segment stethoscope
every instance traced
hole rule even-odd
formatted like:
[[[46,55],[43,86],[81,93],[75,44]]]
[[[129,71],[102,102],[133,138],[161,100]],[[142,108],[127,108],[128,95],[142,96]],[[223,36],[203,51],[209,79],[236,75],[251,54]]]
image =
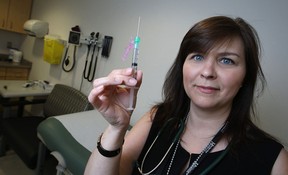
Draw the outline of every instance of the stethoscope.
[[[156,142],[163,132],[163,130],[167,127],[169,123],[175,120],[180,120],[174,117],[172,118],[171,118],[167,121],[165,123],[162,128],[161,128],[150,146],[147,151],[143,158],[141,165],[140,167],[138,161],[136,163],[137,168],[138,166],[138,171],[143,175],[152,175],[151,173],[155,171],[162,163],[165,159],[172,148],[178,141],[179,140],[184,129],[185,128],[184,121],[181,119],[179,123],[178,128],[179,128],[171,144],[161,160],[159,162],[153,169],[148,172],[144,173],[143,171],[143,167],[145,162],[145,160],[149,153],[152,148]]]
[[[152,143],[145,154],[142,161],[141,166],[139,164],[137,160],[136,165],[140,174],[145,175],[158,175],[153,173],[162,163],[165,159],[172,148],[174,144],[179,144],[179,140],[183,131],[185,127],[185,122],[181,119],[179,123],[178,130],[171,144],[166,152],[163,157],[156,166],[149,171],[144,173],[143,170],[145,160],[150,151],[159,137],[163,132],[163,130],[167,127],[169,123],[178,118],[172,118],[167,121],[166,121],[164,125],[159,131]],[[205,175],[211,171],[225,156],[228,153],[230,146],[229,144],[226,149],[220,154],[218,158],[213,161],[204,171],[199,174],[200,175]],[[226,122],[218,132],[216,135],[218,135],[222,132],[223,135],[225,129],[228,124],[228,122]],[[184,173],[185,175],[190,174],[185,171]],[[213,140],[216,138],[214,137],[212,140]],[[162,175],[162,173],[158,174],[161,175]]]
[[[98,31],[95,36],[95,32],[93,32],[90,35],[90,40],[88,41],[87,48],[88,48],[86,57],[85,64],[83,72],[83,78],[89,80],[87,81],[92,82],[94,78],[96,70],[98,58],[100,48],[97,44],[99,36],[99,32]],[[92,54],[89,60],[90,50],[91,52],[91,47],[93,44]],[[96,55],[95,60],[94,59],[95,51],[98,47]],[[88,69],[87,70],[88,63],[88,59],[89,61],[89,65]],[[94,63],[93,71],[92,72],[93,61]]]

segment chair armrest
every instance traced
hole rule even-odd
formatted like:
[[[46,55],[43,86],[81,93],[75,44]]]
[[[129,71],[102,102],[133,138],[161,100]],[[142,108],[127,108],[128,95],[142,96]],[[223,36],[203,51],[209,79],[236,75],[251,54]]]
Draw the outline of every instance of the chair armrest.
[[[93,110],[92,111],[88,111],[77,113],[48,118],[44,121],[38,126],[38,136],[47,147],[51,151],[56,151],[60,153],[63,157],[65,161],[67,168],[75,175],[84,173],[85,167],[91,153],[96,147],[98,137],[104,130],[109,124],[101,117],[97,111]]]

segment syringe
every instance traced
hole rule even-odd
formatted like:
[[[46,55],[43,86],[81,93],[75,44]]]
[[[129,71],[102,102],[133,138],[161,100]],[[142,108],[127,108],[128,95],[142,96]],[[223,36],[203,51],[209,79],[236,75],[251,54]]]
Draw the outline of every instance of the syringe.
[[[136,78],[137,70],[138,62],[137,64],[139,53],[139,47],[140,39],[139,35],[140,23],[140,16],[138,20],[137,33],[134,39],[134,47],[132,59],[132,63],[131,66],[133,70],[133,78]],[[135,100],[134,96],[135,92],[135,89],[138,87],[131,87],[130,92],[129,103],[129,107],[127,108],[129,111],[133,111],[134,110]]]

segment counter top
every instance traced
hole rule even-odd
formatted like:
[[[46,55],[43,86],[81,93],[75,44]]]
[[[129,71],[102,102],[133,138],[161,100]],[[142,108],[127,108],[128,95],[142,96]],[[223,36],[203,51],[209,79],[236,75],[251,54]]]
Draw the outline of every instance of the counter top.
[[[0,89],[0,93],[1,97],[8,98],[22,97],[35,96],[42,96],[50,94],[52,90],[55,87],[52,85],[44,85],[39,82],[33,82],[36,83],[29,87],[22,86],[29,81],[25,80],[0,80],[0,85],[1,83]]]

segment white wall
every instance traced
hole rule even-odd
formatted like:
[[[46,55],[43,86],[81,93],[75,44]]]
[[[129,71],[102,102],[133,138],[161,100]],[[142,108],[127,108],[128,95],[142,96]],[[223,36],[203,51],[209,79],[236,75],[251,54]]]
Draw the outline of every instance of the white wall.
[[[264,96],[260,98],[259,106],[260,124],[265,130],[273,134],[288,143],[288,128],[286,127],[288,110],[287,95],[288,84],[287,80],[288,68],[287,53],[288,29],[288,12],[286,8],[288,7],[288,1],[284,0],[273,1],[267,0],[241,0],[236,1],[226,0],[180,0],[178,1],[170,0],[86,0],[81,1],[75,0],[34,0],[32,18],[43,20],[49,22],[50,26],[50,34],[56,34],[67,40],[70,28],[79,24],[83,34],[88,35],[92,32],[100,32],[101,35],[109,35],[114,37],[110,58],[100,58],[96,74],[96,78],[106,75],[113,69],[126,67],[130,66],[130,61],[123,62],[121,58],[128,43],[130,38],[136,34],[138,16],[141,16],[140,38],[141,36],[139,68],[143,70],[144,74],[143,85],[139,93],[137,109],[134,114],[133,123],[156,101],[161,100],[161,90],[164,77],[168,69],[172,63],[178,51],[179,44],[187,30],[196,22],[204,18],[214,15],[220,15],[239,16],[245,19],[253,25],[259,33],[264,50],[263,55],[263,68],[268,80],[268,87]],[[43,40],[26,37],[22,46],[26,59],[33,61],[33,67],[30,79],[46,79],[55,82],[60,82],[71,85],[79,89],[83,70],[86,51],[86,47],[81,46],[78,51],[77,65],[73,72],[69,73],[62,71],[60,65],[50,65],[42,60]],[[91,88],[91,83],[84,81],[82,91],[87,95]]]
[[[3,54],[9,54],[9,50],[5,47],[7,47],[7,42],[11,42],[12,43],[12,47],[15,48],[20,48],[22,42],[25,37],[25,36],[21,34],[17,34],[15,33],[2,30],[0,30],[0,53]]]

